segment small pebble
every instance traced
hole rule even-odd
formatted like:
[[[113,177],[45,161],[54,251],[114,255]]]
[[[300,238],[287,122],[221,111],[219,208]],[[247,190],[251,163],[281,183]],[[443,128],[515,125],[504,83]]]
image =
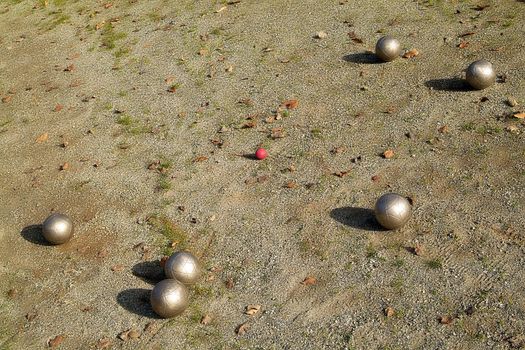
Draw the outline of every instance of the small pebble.
[[[323,31],[320,31],[315,34],[315,38],[319,39],[323,39],[327,37],[328,35],[327,33]]]
[[[518,105],[518,103],[516,99],[512,97],[509,97],[506,102],[510,107],[514,107]]]

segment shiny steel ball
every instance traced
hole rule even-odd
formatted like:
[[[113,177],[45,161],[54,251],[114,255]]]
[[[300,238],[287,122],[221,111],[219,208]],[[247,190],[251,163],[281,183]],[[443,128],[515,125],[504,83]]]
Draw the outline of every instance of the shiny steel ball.
[[[408,200],[404,197],[394,193],[389,193],[380,197],[377,201],[375,207],[375,215],[377,220],[384,228],[393,230],[402,227],[410,218],[412,210],[411,206]]]
[[[392,61],[397,58],[398,58],[401,52],[401,46],[398,40],[390,36],[385,36],[380,38],[377,43],[375,48],[375,52],[378,57],[382,60],[386,62]]]
[[[494,69],[492,65],[489,61],[485,60],[479,60],[470,64],[466,72],[466,79],[469,84],[475,89],[481,90],[486,88],[490,86],[495,82],[496,78],[496,74]]]
[[[165,279],[154,286],[150,296],[150,302],[153,309],[158,315],[164,318],[170,318],[180,314],[188,307],[189,301],[189,294],[188,290],[184,284],[174,279]]]
[[[67,216],[63,214],[58,213],[54,213],[47,218],[43,223],[42,228],[42,233],[45,239],[49,242],[56,245],[65,243],[70,240],[73,235],[73,223],[71,219]]]
[[[181,251],[173,254],[170,257],[166,262],[164,269],[165,273],[168,278],[176,279],[181,282],[188,285],[196,282],[200,276],[201,269],[198,261],[196,257],[190,253]]]

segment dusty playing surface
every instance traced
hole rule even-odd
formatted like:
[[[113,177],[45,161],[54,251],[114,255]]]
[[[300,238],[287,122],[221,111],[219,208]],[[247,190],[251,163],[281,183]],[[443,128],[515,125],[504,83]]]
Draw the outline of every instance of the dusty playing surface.
[[[482,1],[189,1],[6,1],[0,2],[0,349],[40,349],[49,345],[67,349],[119,348],[134,349],[254,349],[505,349],[525,347],[525,165],[524,119],[525,105],[525,2],[512,0]],[[200,258],[206,272],[191,290],[191,305],[183,315],[168,321],[156,318],[149,305],[148,293],[163,277],[159,259],[177,249],[188,249]],[[413,200],[413,216],[405,227],[394,232],[380,230],[370,211],[379,195],[395,191]],[[68,244],[53,247],[41,240],[38,226],[53,210],[68,214],[75,222],[75,236]],[[472,91],[462,83],[462,72],[472,61],[483,58],[492,62],[498,73],[497,84],[483,91]],[[384,33],[397,37],[410,57],[381,65],[369,51]],[[260,162],[252,157],[260,145],[270,156]]]

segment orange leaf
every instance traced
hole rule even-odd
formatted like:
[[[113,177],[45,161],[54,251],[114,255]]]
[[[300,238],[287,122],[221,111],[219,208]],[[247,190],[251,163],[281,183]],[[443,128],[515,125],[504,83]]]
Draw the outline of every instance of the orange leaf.
[[[195,162],[202,162],[208,160],[208,157],[204,156],[199,156],[195,158],[194,161]]]
[[[64,340],[65,337],[63,335],[59,335],[53,338],[48,341],[48,346],[52,348],[59,346]]]
[[[42,143],[46,141],[47,141],[49,136],[47,132],[39,136],[36,140],[37,143]]]
[[[292,100],[287,100],[283,102],[282,102],[281,106],[286,108],[289,109],[293,109],[297,108],[298,104],[298,100],[294,99],[290,99]]]
[[[419,55],[419,51],[416,49],[413,49],[406,51],[403,56],[403,58],[413,58]]]
[[[394,157],[394,151],[390,149],[388,150],[387,150],[383,153],[383,157],[386,159],[390,159]]]
[[[314,285],[318,282],[317,281],[316,278],[311,276],[308,276],[300,283],[307,286]]]
[[[520,119],[524,119],[525,117],[525,112],[520,112],[522,113],[517,113],[513,115],[516,118]]]

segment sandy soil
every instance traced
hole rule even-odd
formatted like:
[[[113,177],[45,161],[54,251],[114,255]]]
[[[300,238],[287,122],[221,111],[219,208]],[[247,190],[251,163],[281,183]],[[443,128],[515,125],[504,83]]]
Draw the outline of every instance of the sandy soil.
[[[524,122],[512,115],[525,111],[525,2],[513,0],[461,1],[356,0],[324,1],[137,1],[5,1],[0,1],[0,325],[0,349],[39,349],[50,345],[65,349],[123,348],[128,349],[504,349],[525,347],[525,315]],[[150,289],[163,277],[158,259],[178,248],[193,251],[206,269],[201,281],[191,289],[191,305],[184,314],[171,320],[157,319],[147,302]],[[393,232],[380,230],[370,211],[379,195],[393,191],[413,199],[413,219],[403,228]],[[63,246],[47,246],[41,237],[38,225],[54,210],[69,214],[75,221],[75,238]],[[471,91],[460,80],[467,64],[482,57],[493,62],[498,73],[497,84],[483,91]],[[381,65],[369,52],[384,33],[398,37],[405,49],[418,49],[419,56]],[[261,162],[250,157],[261,144],[270,156]],[[262,306],[252,317],[243,313],[250,303]],[[295,109],[279,108],[284,100],[298,100]],[[395,152],[390,160],[381,156],[387,149]],[[315,284],[300,284],[309,276]],[[205,314],[212,322],[200,323]]]

